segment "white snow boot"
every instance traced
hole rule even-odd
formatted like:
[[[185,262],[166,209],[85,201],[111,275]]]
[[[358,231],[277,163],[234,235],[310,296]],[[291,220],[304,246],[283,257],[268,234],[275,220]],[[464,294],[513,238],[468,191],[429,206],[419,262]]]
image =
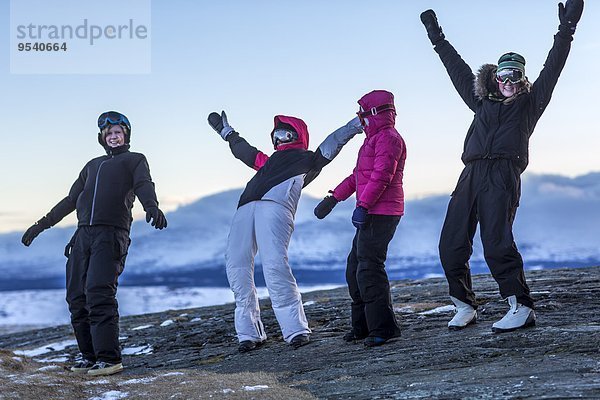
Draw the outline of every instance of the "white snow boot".
[[[535,325],[536,316],[533,309],[530,308],[518,303],[515,294],[507,298],[510,308],[510,309],[504,317],[492,325],[492,331],[496,333],[509,332],[517,329],[529,327]]]
[[[448,328],[451,330],[459,330],[464,328],[467,326],[476,322],[477,314],[475,309],[471,305],[467,304],[452,296],[450,297],[455,306],[455,310],[456,314],[448,324]]]

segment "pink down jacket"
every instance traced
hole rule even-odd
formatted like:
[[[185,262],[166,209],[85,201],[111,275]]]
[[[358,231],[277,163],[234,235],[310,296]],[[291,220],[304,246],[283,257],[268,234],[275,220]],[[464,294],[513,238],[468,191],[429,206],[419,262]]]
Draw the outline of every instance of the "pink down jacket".
[[[333,191],[333,196],[339,201],[345,200],[356,192],[357,206],[365,207],[369,214],[388,215],[404,215],[403,173],[406,156],[406,146],[403,139],[394,126],[396,114],[394,110],[389,110],[366,117],[368,124],[365,129],[366,137],[359,151],[356,166],[351,175],[344,179]],[[382,90],[376,90],[365,95],[358,102],[364,111],[385,104],[393,104],[393,94]]]

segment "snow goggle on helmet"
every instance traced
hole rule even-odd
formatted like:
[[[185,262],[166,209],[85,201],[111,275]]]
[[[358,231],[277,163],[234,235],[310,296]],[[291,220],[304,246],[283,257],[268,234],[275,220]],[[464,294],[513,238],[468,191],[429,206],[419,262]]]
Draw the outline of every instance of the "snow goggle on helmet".
[[[509,82],[509,81],[514,84],[521,82],[524,78],[524,72],[518,69],[503,69],[496,72],[496,82],[505,84]]]
[[[127,128],[130,133],[131,129],[131,126],[129,121],[126,116],[118,112],[114,111],[109,111],[101,114],[98,119],[98,127],[101,131],[103,129],[108,125],[122,125]]]
[[[280,144],[292,143],[298,140],[298,136],[297,132],[291,130],[278,128],[273,131],[271,137],[272,135],[272,144],[276,147]]]

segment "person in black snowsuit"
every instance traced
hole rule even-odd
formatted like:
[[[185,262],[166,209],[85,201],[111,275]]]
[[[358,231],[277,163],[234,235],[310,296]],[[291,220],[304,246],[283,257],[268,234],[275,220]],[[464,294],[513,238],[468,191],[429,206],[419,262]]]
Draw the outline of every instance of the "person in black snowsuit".
[[[131,125],[125,115],[112,111],[101,114],[98,121],[98,140],[108,154],[90,160],[84,167],[65,198],[52,208],[50,212],[27,230],[21,240],[26,247],[43,231],[53,226],[73,211],[77,210],[78,228],[65,249],[65,255],[68,259],[66,269],[66,297],[71,315],[71,322],[83,358],[70,369],[74,372],[95,375],[109,375],[123,370],[119,341],[119,317],[116,296],[118,277],[123,271],[130,241],[129,234],[132,221],[132,208],[136,195],[146,212],[146,220],[159,230],[167,226],[166,218],[159,207],[147,160],[143,154],[130,152]]]
[[[525,75],[525,59],[517,53],[507,53],[501,56],[497,65],[488,64],[481,67],[476,76],[445,37],[433,11],[429,9],[420,15],[428,36],[446,69],[454,86],[467,106],[474,112],[474,119],[465,138],[462,160],[465,165],[451,198],[439,243],[440,259],[449,284],[449,292],[458,312],[448,325],[450,329],[461,329],[476,321],[477,302],[473,291],[469,263],[476,226],[479,222],[485,259],[504,299],[508,299],[510,311],[491,327],[494,332],[505,332],[535,324],[534,302],[525,279],[522,258],[513,239],[512,227],[520,197],[520,176],[528,165],[528,143],[535,126],[546,107],[568,56],[575,29],[583,10],[583,0],[567,0],[565,5],[559,4],[560,25],[543,69],[535,82],[530,83]]]

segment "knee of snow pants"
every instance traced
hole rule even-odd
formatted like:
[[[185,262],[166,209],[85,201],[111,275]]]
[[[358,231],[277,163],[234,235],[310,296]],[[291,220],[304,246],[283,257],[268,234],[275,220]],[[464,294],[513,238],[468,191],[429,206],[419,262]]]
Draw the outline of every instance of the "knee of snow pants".
[[[474,215],[474,211],[469,208],[465,210],[460,210],[454,199],[451,200],[441,233],[438,248],[441,263],[447,275],[461,274],[468,268],[468,262],[472,254],[472,247],[473,239],[476,229],[477,221]]]
[[[261,256],[264,277],[271,300],[274,312],[280,326],[284,339],[289,342],[293,337],[303,333],[310,333],[296,281],[288,262],[288,247],[294,228],[294,214],[289,208],[274,201],[258,201],[256,208],[256,237],[258,245],[258,250]]]
[[[259,303],[254,280],[254,260],[257,250],[255,234],[255,214],[256,202],[251,202],[238,208],[233,218],[228,238],[225,258],[227,276],[230,287],[234,294],[236,306],[234,316],[236,333],[239,341],[249,340],[254,341],[262,341],[267,338],[260,317]]]
[[[87,275],[87,271],[89,259],[87,250],[89,242],[82,231],[78,229],[71,240],[70,253],[66,265],[66,300],[68,304],[71,315],[71,321],[75,324],[84,322],[87,323],[88,313],[86,307],[85,282]]]
[[[256,240],[254,230],[255,206],[257,202],[252,202],[239,207],[233,218],[228,238],[225,257],[226,261],[226,272],[230,286],[236,297],[241,296],[245,298],[247,294],[254,291],[254,260],[257,250]]]
[[[389,292],[389,282],[385,268],[388,246],[394,235],[397,226],[400,220],[400,217],[380,215],[369,215],[369,219],[367,225],[357,231],[356,254],[358,262],[356,277],[362,300],[367,303],[374,301],[380,298],[385,298],[388,302]]]
[[[440,261],[445,271],[447,276],[462,275],[468,267],[468,262],[472,254],[472,245],[477,225],[476,207],[475,203],[477,190],[478,185],[474,183],[473,169],[473,164],[468,164],[463,170],[448,205],[446,214],[440,236],[439,246],[438,246]]]
[[[353,239],[352,246],[351,250],[347,258],[347,264],[345,274],[346,280],[348,287],[349,294],[352,299],[354,303],[362,303],[359,285],[358,287],[357,276],[358,266],[359,264],[357,256],[357,247],[358,229]]]

